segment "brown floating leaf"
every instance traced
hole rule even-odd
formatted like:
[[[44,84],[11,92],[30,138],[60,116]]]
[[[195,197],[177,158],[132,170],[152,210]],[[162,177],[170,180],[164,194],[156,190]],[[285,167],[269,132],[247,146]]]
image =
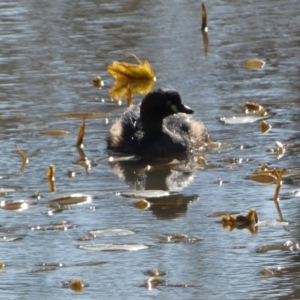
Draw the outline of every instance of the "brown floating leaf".
[[[22,211],[28,209],[31,203],[30,201],[24,200],[18,200],[14,201],[1,201],[0,206],[1,209],[7,210]]]
[[[150,207],[151,203],[146,200],[143,199],[139,200],[134,203],[134,207],[135,207],[141,210],[144,210]]]
[[[93,84],[94,88],[101,89],[101,88],[104,84],[100,76],[97,76],[93,78]]]
[[[83,290],[84,284],[82,280],[78,279],[72,279],[69,283],[69,288],[75,291],[76,292],[82,292]]]
[[[191,237],[185,234],[167,234],[160,237],[160,242],[163,243],[172,243],[189,242],[194,242],[198,240],[197,238]]]
[[[113,99],[118,100],[122,98],[127,96],[128,89],[128,85],[130,85],[131,93],[132,94],[146,95],[147,94],[152,90],[153,90],[155,83],[152,79],[148,80],[142,79],[123,78],[115,81],[113,86],[111,87],[109,91],[110,95]]]
[[[262,184],[272,184],[276,182],[277,181],[277,177],[274,175],[270,173],[265,173],[265,172],[263,173],[258,173],[250,175],[247,177],[246,178]]]
[[[263,134],[268,132],[272,127],[273,126],[269,125],[266,121],[261,121],[261,131]]]
[[[55,174],[55,167],[54,165],[50,165],[47,170],[47,180],[50,181],[55,181],[54,172]]]
[[[83,145],[83,139],[85,131],[85,117],[84,119],[83,117],[82,122],[79,133],[78,132],[78,136],[76,144],[77,147],[81,147],[82,149]]]
[[[284,155],[285,151],[284,145],[281,142],[277,141],[275,142],[276,150],[276,158],[279,159]]]
[[[143,64],[134,54],[130,54],[136,58],[139,63],[139,65],[131,64],[124,62],[113,61],[111,65],[109,65],[107,71],[116,79],[130,78],[141,79],[148,79],[155,80],[155,75],[153,70],[151,66],[148,61],[144,61]]]
[[[45,225],[32,226],[31,229],[32,230],[62,230],[66,231],[66,230],[75,228],[76,226],[76,225],[69,223],[65,221],[60,221],[58,222],[53,222],[49,224]]]
[[[26,165],[29,161],[27,157],[24,152],[19,149],[17,145],[15,145],[16,148],[19,154],[22,159],[23,163],[26,163]]]
[[[82,204],[89,203],[92,201],[92,197],[90,195],[86,195],[78,193],[73,194],[67,195],[61,197],[55,198],[47,201],[47,203],[49,206],[57,208],[57,207],[66,206],[78,205]]]
[[[110,114],[106,112],[67,112],[69,113],[64,113],[59,115],[60,117],[69,118],[104,118],[108,117]]]
[[[50,165],[47,170],[47,180],[48,186],[51,192],[56,192],[56,187],[54,183],[55,179],[54,175],[55,171],[55,167],[54,165]]]
[[[259,59],[249,59],[251,60],[246,60],[243,64],[244,67],[250,69],[256,69],[263,68],[265,66],[265,62]]]
[[[71,178],[75,177],[76,175],[76,171],[72,169],[68,170],[68,177]]]
[[[266,116],[267,114],[267,113],[263,107],[260,104],[252,102],[246,102],[242,107],[242,108],[247,115],[250,112],[255,113],[259,112],[261,116]]]
[[[207,26],[207,15],[205,3],[202,3],[202,24],[201,29],[202,31],[206,31],[206,33],[208,29]]]
[[[223,229],[227,229],[228,227],[230,231],[231,231],[235,229],[242,229],[246,228],[252,233],[250,234],[256,235],[258,230],[256,226],[254,229],[254,226],[258,221],[257,213],[255,208],[252,208],[245,217],[244,215],[239,215],[235,217],[231,215],[226,215],[222,216],[222,221]]]
[[[42,131],[41,134],[49,135],[54,136],[62,136],[70,133],[69,131],[61,130],[44,130],[46,131]]]
[[[5,265],[1,260],[0,262],[0,271],[2,271],[4,269]]]

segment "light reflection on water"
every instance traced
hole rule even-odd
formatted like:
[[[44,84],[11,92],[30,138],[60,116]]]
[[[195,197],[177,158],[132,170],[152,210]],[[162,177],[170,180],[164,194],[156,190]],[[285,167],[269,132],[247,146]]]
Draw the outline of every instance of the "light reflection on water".
[[[297,0],[287,3],[270,1],[242,3],[222,0],[207,4],[209,35],[209,54],[205,57],[200,30],[201,5],[198,1],[186,3],[174,1],[171,6],[165,1],[146,2],[130,1],[103,3],[96,1],[53,1],[45,3],[38,1],[9,1],[0,5],[0,55],[0,134],[2,145],[0,175],[11,174],[10,178],[0,180],[0,187],[16,187],[17,191],[4,196],[1,200],[28,199],[37,189],[42,194],[42,203],[22,212],[0,211],[1,225],[7,227],[19,225],[23,228],[11,233],[27,235],[23,240],[1,244],[1,259],[6,265],[1,274],[1,293],[6,299],[25,298],[56,298],[73,299],[74,291],[61,288],[61,282],[78,277],[89,284],[80,297],[87,300],[101,296],[113,299],[138,299],[143,298],[196,299],[200,296],[211,299],[272,299],[277,298],[292,299],[296,297],[299,273],[283,278],[264,278],[259,273],[264,267],[291,266],[298,264],[297,254],[285,252],[257,254],[255,248],[264,244],[282,243],[290,239],[297,239],[299,230],[297,199],[282,201],[281,206],[285,218],[293,223],[286,232],[281,228],[259,228],[258,236],[252,236],[247,230],[233,232],[223,231],[220,224],[206,216],[215,211],[240,211],[245,214],[252,206],[257,208],[259,219],[277,219],[277,213],[271,200],[275,187],[256,184],[244,179],[264,161],[275,167],[298,168],[298,147],[297,143],[299,123],[299,40]],[[114,60],[123,60],[126,52],[136,53],[142,60],[148,59],[156,72],[157,86],[173,87],[181,93],[184,102],[192,107],[210,130],[212,139],[232,143],[231,147],[209,152],[208,163],[218,167],[205,170],[195,170],[192,181],[181,192],[183,197],[199,196],[181,211],[154,210],[139,211],[132,206],[134,200],[114,195],[116,191],[128,190],[130,185],[119,178],[108,163],[99,161],[106,156],[104,137],[115,117],[126,108],[110,101],[108,90],[114,81],[106,72],[107,65]],[[95,239],[95,243],[141,243],[149,245],[149,249],[131,253],[91,252],[78,249],[78,239],[90,230],[102,228],[124,228],[136,231],[131,237]],[[266,135],[260,135],[259,123],[231,126],[218,122],[218,117],[236,115],[239,106],[248,101],[257,101],[275,115],[269,122],[274,128]],[[101,111],[113,113],[108,124],[102,119],[86,119],[85,156],[99,164],[86,175],[84,169],[73,163],[79,158],[75,144],[81,120],[57,117],[60,113],[74,111]],[[93,209],[83,205],[49,216],[44,201],[62,195],[77,192],[94,195]],[[139,287],[147,277],[142,273],[153,267],[167,271],[166,281],[171,284],[187,283],[201,286],[198,288],[160,287],[152,291]],[[168,233],[183,233],[200,238],[198,242],[187,244],[158,244],[159,236]],[[25,228],[62,220],[76,224],[77,228],[66,231],[32,231]],[[296,143],[279,161],[274,154],[266,152],[277,141]],[[46,171],[50,164],[55,164],[57,193],[52,195],[47,188]],[[243,60],[258,57],[266,61],[265,69],[253,71],[242,68]],[[66,264],[65,268],[54,271],[29,273],[40,262]],[[22,163],[15,149],[15,143],[26,153],[30,160],[23,174],[17,176]],[[39,133],[47,129],[69,130],[71,134],[61,137],[51,137]],[[102,90],[92,89],[92,78],[99,74],[106,84]],[[77,262],[104,261],[108,264],[92,267],[74,267]],[[234,157],[244,159],[232,169],[227,160]],[[67,171],[72,167],[78,172],[74,179],[67,178]],[[297,189],[297,185],[283,185],[282,193]],[[221,186],[214,184],[219,177],[229,182]],[[249,145],[247,149],[239,150],[241,144]],[[134,96],[137,103],[141,98]]]

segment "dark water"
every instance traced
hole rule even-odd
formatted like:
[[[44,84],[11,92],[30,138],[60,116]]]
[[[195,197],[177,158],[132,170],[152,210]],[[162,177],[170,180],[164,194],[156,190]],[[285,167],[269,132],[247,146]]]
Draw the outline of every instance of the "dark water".
[[[261,162],[269,163],[273,167],[299,169],[299,53],[300,48],[299,15],[300,4],[298,0],[280,1],[212,1],[207,3],[209,35],[209,53],[205,57],[201,31],[201,2],[195,1],[135,1],[15,1],[0,2],[0,133],[1,141],[0,188],[14,187],[16,191],[3,196],[1,200],[14,200],[27,199],[37,190],[42,194],[41,203],[21,212],[0,210],[0,222],[3,227],[21,226],[18,230],[0,235],[25,235],[23,240],[1,243],[1,259],[6,266],[1,273],[1,297],[8,299],[73,299],[78,296],[82,299],[143,299],[299,299],[300,274],[298,268],[286,276],[265,278],[260,273],[263,268],[299,267],[299,256],[297,252],[272,251],[267,253],[256,253],[255,249],[265,244],[274,244],[299,239],[299,197],[280,202],[283,215],[290,224],[287,231],[280,226],[259,228],[258,235],[253,237],[247,230],[226,231],[208,215],[216,211],[239,211],[245,214],[252,206],[257,209],[259,220],[279,218],[272,200],[275,185],[260,185],[244,178],[256,170]],[[123,61],[126,52],[136,53],[143,60],[147,59],[154,68],[157,79],[156,85],[177,88],[186,104],[192,107],[208,127],[212,139],[229,143],[231,147],[209,151],[208,163],[217,168],[199,169],[175,182],[182,184],[181,199],[193,199],[189,205],[175,208],[139,210],[132,206],[133,200],[115,195],[116,191],[130,190],[129,185],[120,178],[106,161],[105,135],[114,120],[127,106],[110,100],[109,91],[114,79],[105,70],[113,60]],[[275,116],[268,121],[274,128],[266,135],[261,135],[259,122],[240,125],[225,125],[217,121],[219,117],[233,115],[240,111],[238,107],[248,101],[258,102]],[[98,111],[111,113],[108,121],[104,118],[86,119],[85,156],[98,163],[86,175],[84,169],[76,164],[78,153],[74,146],[81,121],[79,118],[61,118],[58,114],[78,111]],[[45,200],[71,193],[82,193],[94,196],[93,203],[79,206],[49,216]],[[104,252],[81,250],[78,245],[93,243],[139,243],[149,245],[149,249],[130,252]],[[164,279],[171,285],[186,283],[195,287],[159,287],[150,291],[141,286],[148,277],[143,273],[152,267],[168,272]],[[137,234],[131,236],[98,238],[91,242],[80,242],[76,240],[92,229],[120,228],[132,230]],[[160,235],[181,233],[201,239],[193,243],[162,244],[158,242]],[[27,228],[63,220],[76,224],[75,228],[64,231],[35,231]],[[77,277],[89,285],[81,294],[62,288],[62,282]],[[275,140],[292,145],[280,160],[267,150],[274,146]],[[47,185],[46,170],[51,163],[56,166],[56,193],[51,193]],[[257,58],[266,61],[266,66],[259,70],[249,70],[242,67],[243,60]],[[67,267],[45,272],[30,272],[41,263],[63,263]],[[16,143],[31,160],[23,173],[18,176],[21,160],[15,148]],[[48,129],[68,130],[72,133],[59,138],[40,133]],[[92,78],[99,74],[106,84],[100,91],[92,88]],[[283,185],[281,194],[300,188],[298,183]],[[103,261],[107,264],[89,267],[75,265],[76,263]],[[157,173],[158,178],[163,182],[152,182],[151,187],[161,187],[167,174]],[[69,168],[77,171],[76,177],[71,179],[66,175]],[[219,178],[228,182],[220,186],[215,183]],[[141,100],[141,96],[134,96],[135,103]]]

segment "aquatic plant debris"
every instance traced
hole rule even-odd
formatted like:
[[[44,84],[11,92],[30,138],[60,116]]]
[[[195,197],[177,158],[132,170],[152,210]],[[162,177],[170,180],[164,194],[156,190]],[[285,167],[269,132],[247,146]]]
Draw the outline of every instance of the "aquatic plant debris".
[[[141,244],[89,244],[85,245],[80,245],[79,247],[80,249],[96,251],[134,251],[143,250],[149,248],[149,246]]]
[[[133,54],[129,54],[127,56],[131,56],[135,58],[139,64],[138,65],[134,64],[131,64],[124,62],[113,61],[108,67],[107,71],[116,79],[130,78],[141,79],[145,79],[149,80],[150,79],[155,81],[155,75],[153,70],[149,62],[147,61],[141,62],[137,56]]]
[[[104,84],[104,83],[100,76],[95,76],[93,79],[93,87],[98,89],[102,89],[101,88]]]
[[[240,215],[236,216],[228,215],[223,215],[221,219],[222,219],[223,230],[224,229],[225,231],[228,227],[230,231],[232,231],[236,229],[247,229],[252,233],[250,234],[256,235],[257,233],[257,228],[253,228],[254,225],[258,222],[258,218],[257,213],[255,208],[251,208],[253,209],[250,209],[247,215]]]
[[[209,43],[208,36],[207,31],[208,33],[207,20],[207,12],[205,4],[206,3],[202,3],[201,8],[202,6],[202,23],[201,28],[203,40],[204,48],[204,52],[206,56],[208,52]]]
[[[272,127],[273,126],[269,125],[266,121],[261,121],[260,125],[261,127],[261,132],[264,134],[268,132]]]
[[[260,69],[264,67],[265,65],[265,61],[258,59],[251,59],[247,60],[243,62],[243,66],[248,69]]]
[[[47,203],[49,206],[57,208],[57,207],[70,206],[83,204],[90,203],[92,200],[92,196],[78,193],[73,193],[75,194],[66,195],[52,199],[48,200]]]
[[[77,147],[83,148],[83,139],[85,131],[85,118],[83,118],[82,121],[78,135],[77,141],[76,144]]]
[[[132,95],[144,95],[148,94],[151,90],[153,90],[155,85],[155,81],[151,79],[140,79],[128,78],[124,77],[124,78],[116,80],[113,85],[109,90],[109,93],[111,97],[115,100],[119,100],[124,97],[127,97],[128,91],[128,85],[130,86],[130,90]]]

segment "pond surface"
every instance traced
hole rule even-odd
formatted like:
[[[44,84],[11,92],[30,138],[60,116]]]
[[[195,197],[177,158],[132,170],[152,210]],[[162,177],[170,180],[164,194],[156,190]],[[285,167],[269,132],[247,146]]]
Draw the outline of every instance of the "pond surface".
[[[272,245],[298,240],[300,231],[299,215],[299,197],[291,197],[279,202],[284,219],[290,223],[287,227],[278,226],[260,227],[256,236],[246,230],[223,230],[219,218],[210,218],[210,214],[218,211],[247,213],[251,208],[256,208],[260,220],[279,219],[272,197],[276,185],[262,185],[245,178],[258,169],[260,163],[267,163],[273,168],[299,169],[300,62],[299,1],[242,1],[217,0],[207,3],[209,49],[205,56],[201,30],[201,3],[197,1],[115,1],[41,1],[37,0],[21,1],[11,0],[0,2],[0,135],[1,139],[0,176],[0,189],[12,188],[12,192],[2,193],[0,201],[29,200],[37,203],[22,211],[0,210],[1,260],[5,265],[1,273],[0,293],[4,299],[73,299],[77,296],[83,299],[210,299],[300,299],[300,268],[298,251],[273,251],[258,253],[257,249],[265,244]],[[165,86],[178,90],[183,100],[207,126],[212,140],[230,144],[229,147],[210,150],[207,156],[207,167],[199,166],[189,172],[159,169],[154,174],[147,172],[128,178],[121,167],[107,163],[105,136],[112,123],[126,108],[126,101],[112,101],[108,91],[115,81],[105,70],[112,61],[134,61],[124,57],[124,53],[134,53],[142,60],[149,60],[156,74],[156,87]],[[155,206],[142,210],[133,207],[134,199],[120,196],[117,192],[150,187],[154,189],[172,189],[179,193],[169,201],[177,204],[172,206]],[[266,135],[260,132],[260,122],[234,125],[223,124],[218,119],[241,114],[240,106],[247,102],[259,102],[273,117],[266,121],[273,127]],[[78,164],[79,154],[75,146],[82,118],[64,118],[61,114],[71,112],[105,112],[109,117],[86,119],[84,155],[94,163],[88,173]],[[47,200],[74,193],[90,195],[93,199],[91,203],[53,211],[46,204]],[[149,248],[137,251],[91,251],[78,247],[91,244],[142,244]],[[91,241],[78,241],[90,231],[100,229],[126,229],[135,233],[130,235],[97,237]],[[153,267],[167,273],[162,279],[169,283],[148,291],[143,284],[150,277],[144,273]],[[185,234],[198,240],[175,243],[161,243],[161,237],[167,234]],[[80,294],[61,286],[70,279],[82,279],[87,286]],[[267,63],[263,69],[250,70],[243,67],[243,61],[255,58],[263,60]],[[71,226],[64,230],[37,230],[38,226],[67,221]],[[46,171],[50,165],[55,165],[55,192],[51,192],[47,183]],[[274,269],[280,267],[292,268],[282,275],[266,277],[262,275],[263,268]],[[281,195],[299,189],[299,177],[282,185]],[[267,149],[274,148],[276,140],[284,143],[286,151],[281,159]],[[15,144],[30,158],[23,172],[19,172],[22,163]],[[49,129],[65,130],[71,133],[61,136],[51,136],[42,133]],[[105,85],[101,90],[93,88],[92,79],[101,75]],[[41,268],[41,263],[65,266],[48,270]],[[42,199],[37,201],[31,197],[38,190]],[[133,174],[136,167],[128,161],[126,165]],[[142,99],[142,95],[132,95],[136,104]],[[71,168],[77,175],[71,179],[67,174]],[[18,236],[17,241],[5,242],[10,236]],[[217,184],[218,179],[225,181],[221,186]]]

